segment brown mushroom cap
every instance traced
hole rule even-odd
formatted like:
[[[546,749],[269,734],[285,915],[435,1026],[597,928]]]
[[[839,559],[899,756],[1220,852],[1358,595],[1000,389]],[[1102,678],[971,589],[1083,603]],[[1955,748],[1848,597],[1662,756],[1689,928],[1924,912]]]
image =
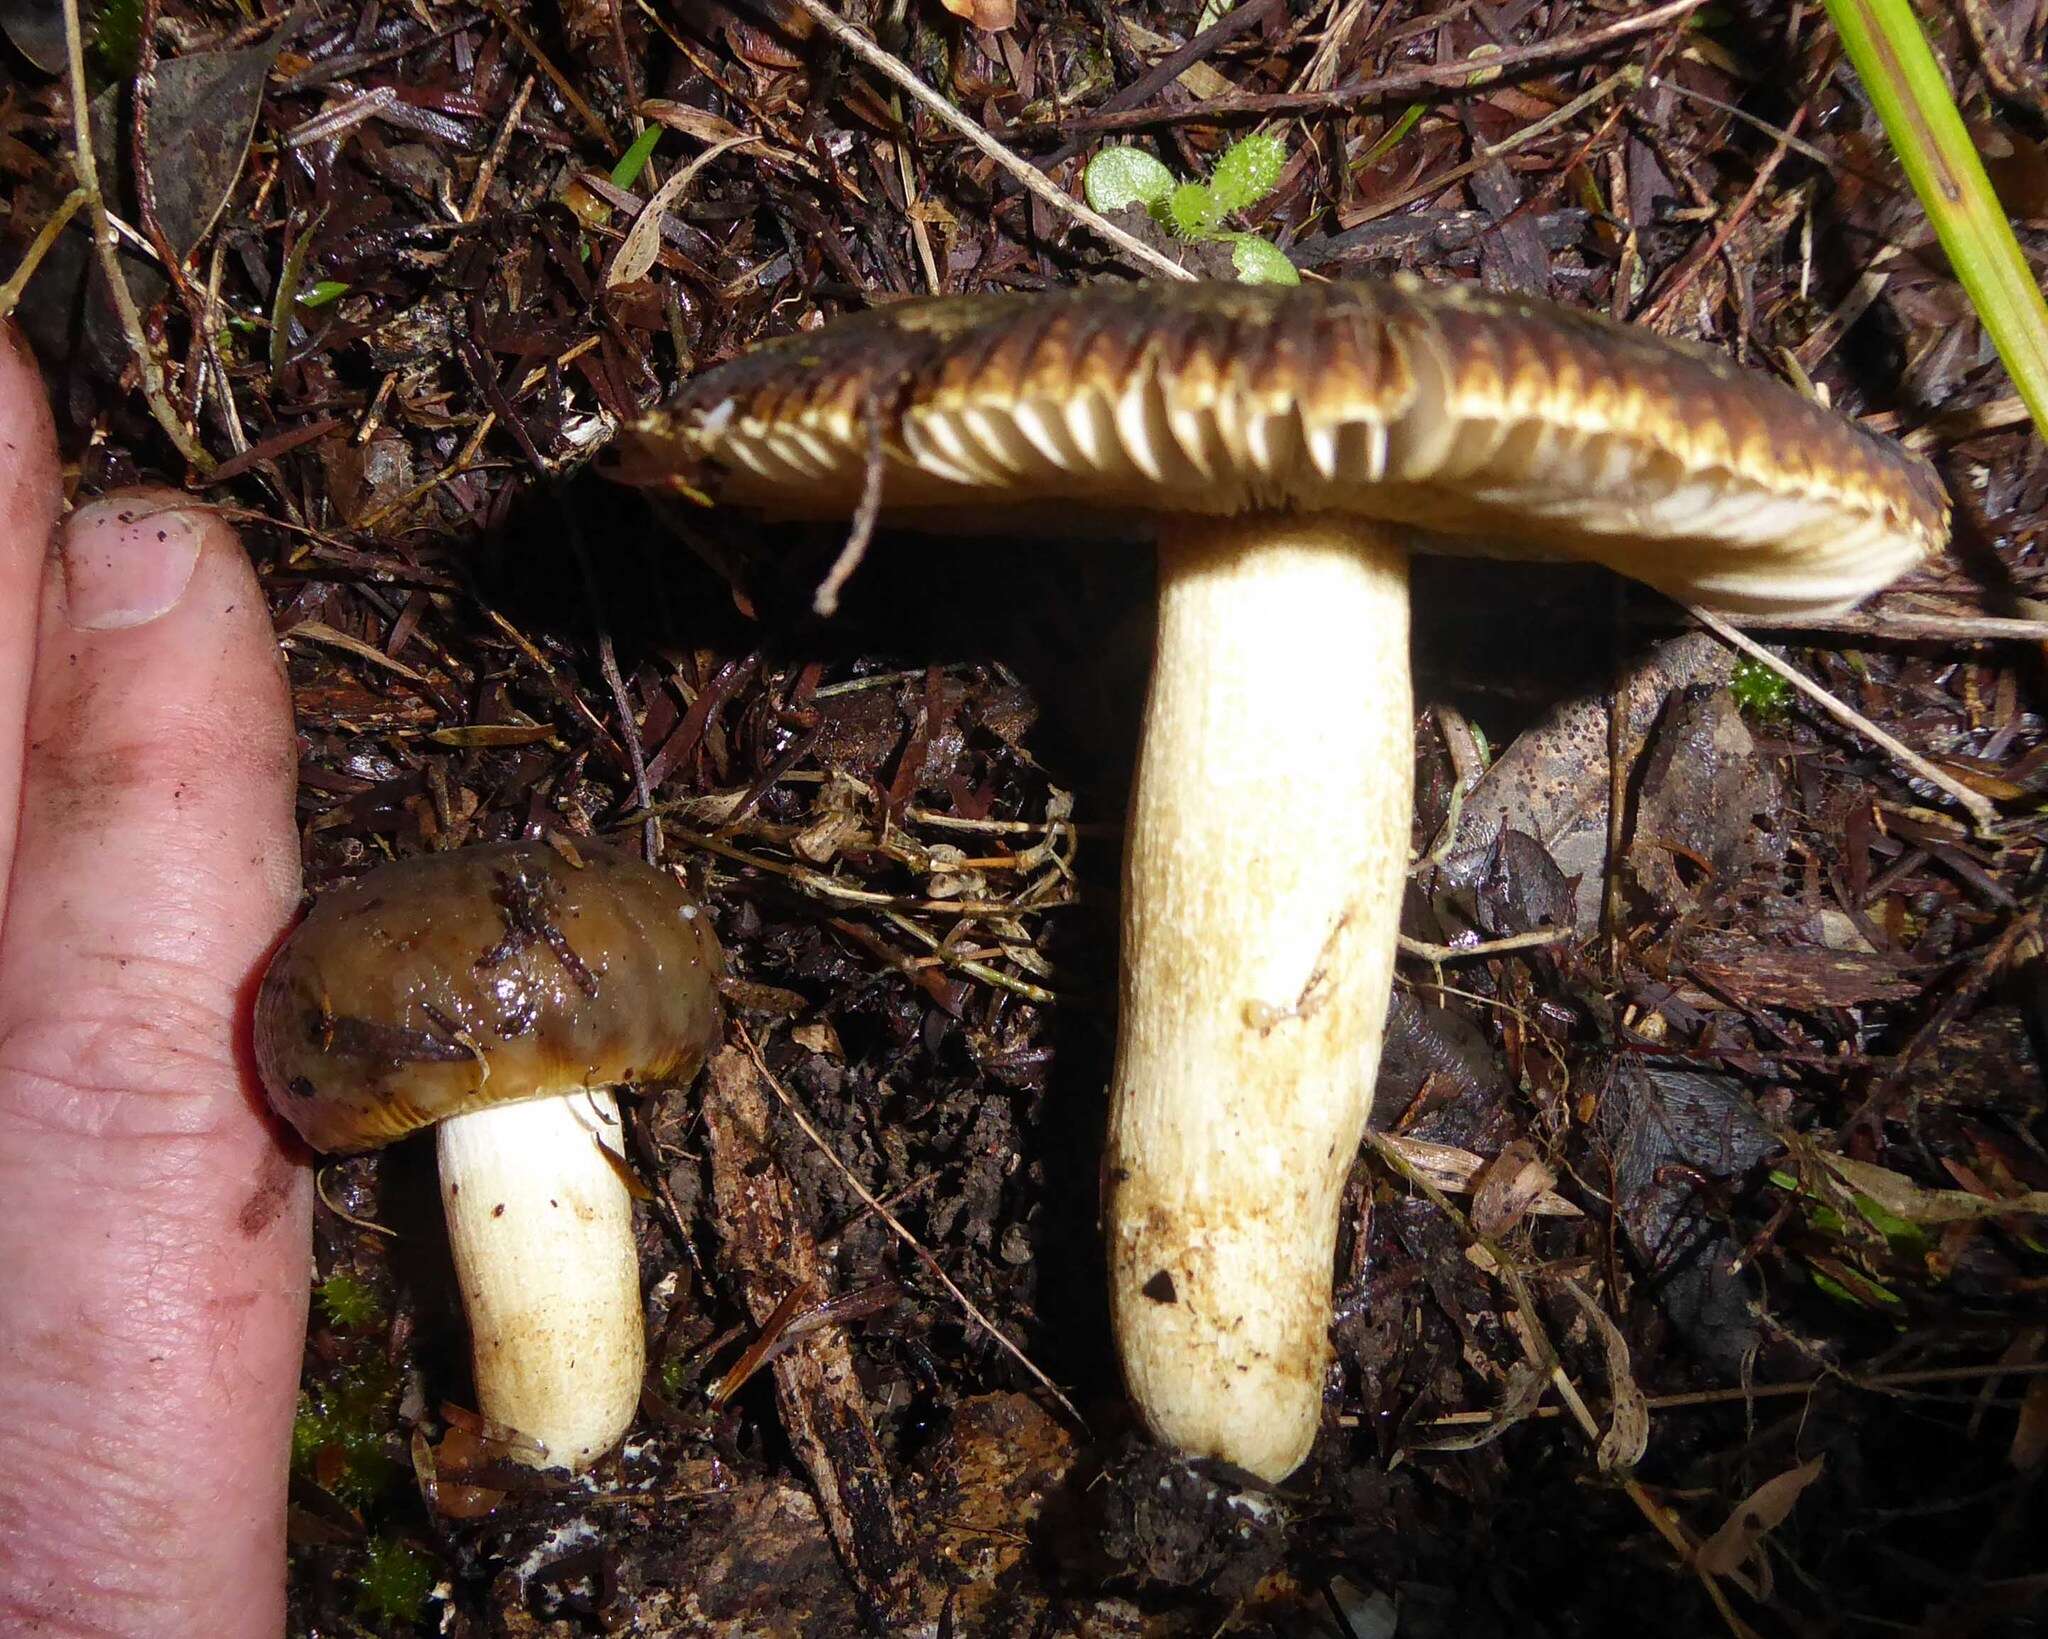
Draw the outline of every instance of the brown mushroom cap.
[[[1687,601],[1785,616],[1844,607],[1939,550],[1947,535],[1947,500],[1924,461],[1788,388],[1706,350],[1547,303],[1401,276],[1386,282],[1277,286],[1171,284],[906,301],[764,345],[693,380],[673,402],[625,432],[620,477],[648,486],[810,518],[844,516],[858,504],[875,436],[884,458],[884,510],[904,522],[1059,499],[1123,522],[1167,512],[1226,514],[1255,509],[1358,514],[1409,526],[1422,550],[1594,559]]]
[[[716,1037],[721,954],[706,917],[670,875],[605,846],[578,843],[579,866],[544,842],[485,845],[393,862],[323,895],[272,963],[258,997],[255,1032],[259,1068],[274,1108],[318,1151],[374,1148],[430,1123],[497,1104],[650,1080],[689,1078]]]

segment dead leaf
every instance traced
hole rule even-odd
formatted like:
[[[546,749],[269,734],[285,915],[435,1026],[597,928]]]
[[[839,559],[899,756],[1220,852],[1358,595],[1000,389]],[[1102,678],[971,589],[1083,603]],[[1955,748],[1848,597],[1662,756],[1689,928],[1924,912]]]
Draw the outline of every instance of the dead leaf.
[[[264,87],[284,35],[278,31],[266,43],[234,51],[196,52],[159,64],[149,105],[143,161],[154,183],[158,221],[174,252],[185,258],[209,232],[240,175],[263,99]]]
[[[1015,0],[942,0],[945,9],[952,14],[965,20],[976,29],[989,32],[996,32],[1010,28],[1015,22]]]
[[[21,54],[45,74],[62,73],[67,61],[62,7],[58,0],[6,0],[0,7],[0,30]]]
[[[1599,1331],[1603,1341],[1611,1404],[1610,1421],[1595,1450],[1599,1468],[1606,1473],[1631,1471],[1647,1449],[1650,1428],[1649,1405],[1634,1377],[1626,1339],[1604,1309],[1574,1281],[1567,1281],[1566,1286]]]
[[[1475,1179],[1488,1164],[1485,1158],[1457,1147],[1391,1134],[1378,1134],[1379,1141],[1438,1188],[1455,1194],[1471,1191]],[[1537,1215],[1575,1217],[1582,1215],[1579,1208],[1544,1185],[1523,1210]]]
[[[288,645],[295,641],[319,643],[354,655],[363,660],[413,682],[424,684],[426,680],[420,673],[374,646],[317,620],[306,620],[300,622],[281,635],[280,641]]]
[[[1737,1506],[1723,1526],[1698,1549],[1695,1558],[1699,1569],[1713,1576],[1734,1576],[1741,1572],[1767,1535],[1786,1520],[1803,1491],[1820,1477],[1826,1458],[1819,1457],[1768,1480]]]
[[[424,737],[431,743],[459,749],[475,749],[519,747],[550,740],[557,733],[550,724],[487,723],[459,726],[437,730]]]
[[[845,1050],[830,1020],[819,1018],[793,1027],[790,1034],[794,1042],[810,1051],[834,1059],[845,1060]]]
[[[1526,1139],[1517,1139],[1506,1146],[1478,1180],[1472,1211],[1473,1228],[1481,1235],[1492,1237],[1507,1232],[1534,1208],[1539,1199],[1550,1192],[1556,1181],[1556,1174],[1539,1156],[1533,1143]]]
[[[1638,789],[1627,856],[1632,875],[1643,890],[1667,909],[1686,912],[1782,851],[1778,815],[1782,802],[1778,781],[1757,753],[1755,743],[1730,692],[1725,687],[1696,685],[1680,691],[1659,718],[1634,778]]]
[[[667,99],[650,98],[642,101],[636,110],[640,115],[706,143],[729,141],[743,135],[740,128],[718,115],[686,104]]]
[[[1867,1196],[1894,1216],[1916,1224],[1935,1225],[2017,1215],[2048,1215],[2048,1191],[2035,1191],[2008,1198],[1985,1197],[1962,1190],[1928,1189],[1889,1169],[1826,1152],[1819,1157],[1850,1189]]]
[[[604,283],[607,290],[642,279],[653,266],[659,252],[661,224],[686,187],[709,162],[728,150],[758,140],[744,133],[715,143],[673,174],[644,205],[628,229],[606,273]]]
[[[649,98],[639,105],[638,112],[644,117],[705,143],[718,143],[745,135],[738,126],[717,115],[687,104],[667,99]],[[761,156],[821,177],[825,174],[813,159],[803,152],[755,136]]]
[[[1761,1344],[1755,1307],[1762,1294],[1753,1269],[1737,1262],[1740,1247],[1725,1223],[1701,1208],[1701,1180],[1734,1181],[1783,1146],[1758,1113],[1746,1087],[1733,1078],[1653,1063],[1619,1065],[1597,1111],[1614,1152],[1614,1198],[1620,1229],[1650,1272],[1657,1305],[1699,1355],[1730,1379],[1742,1373],[1744,1359]]]
[[[1540,841],[1565,875],[1577,879],[1575,930],[1583,936],[1598,928],[1606,864],[1609,782],[1607,695],[1603,689],[1563,701],[1517,738],[1489,769],[1464,802],[1444,874],[1464,886],[1478,881],[1503,831],[1519,831]],[[1621,681],[1623,758],[1632,765],[1671,694],[1690,684],[1723,682],[1733,667],[1733,656],[1708,633],[1689,633],[1659,645]]]

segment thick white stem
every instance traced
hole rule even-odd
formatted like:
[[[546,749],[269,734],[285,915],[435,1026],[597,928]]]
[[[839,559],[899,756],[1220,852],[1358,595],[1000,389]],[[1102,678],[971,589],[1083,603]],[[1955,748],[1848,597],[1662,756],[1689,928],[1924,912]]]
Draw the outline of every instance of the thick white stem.
[[[454,1262],[471,1332],[476,1387],[481,1414],[539,1441],[544,1453],[513,1452],[535,1466],[585,1467],[619,1441],[637,1409],[645,1366],[643,1322],[630,1196],[605,1147],[617,1153],[618,1114],[610,1092],[581,1092],[496,1106],[443,1121],[437,1130],[440,1182]]]
[[[1126,846],[1120,1027],[1107,1162],[1113,1317],[1128,1387],[1149,1428],[1161,1441],[1277,1481],[1301,1462],[1315,1436],[1328,1357],[1334,1255],[1341,1190],[1367,1121],[1387,1005],[1411,823],[1412,745],[1405,550],[1383,531],[1354,519],[1257,517],[1175,522],[1162,540],[1158,641]]]

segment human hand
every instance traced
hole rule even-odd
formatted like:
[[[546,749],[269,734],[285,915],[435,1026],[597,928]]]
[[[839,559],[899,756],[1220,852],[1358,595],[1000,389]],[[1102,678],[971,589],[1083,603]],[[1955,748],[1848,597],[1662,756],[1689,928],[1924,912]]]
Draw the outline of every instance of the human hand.
[[[51,545],[60,506],[59,469],[41,386],[25,348],[0,326],[0,1431],[0,1632],[49,1635],[264,1636],[282,1631],[286,1458],[303,1335],[308,1265],[308,1183],[269,1125],[250,1065],[246,1019],[259,968],[295,908],[299,885],[290,698],[260,589],[230,529],[185,497],[163,491],[80,507]]]

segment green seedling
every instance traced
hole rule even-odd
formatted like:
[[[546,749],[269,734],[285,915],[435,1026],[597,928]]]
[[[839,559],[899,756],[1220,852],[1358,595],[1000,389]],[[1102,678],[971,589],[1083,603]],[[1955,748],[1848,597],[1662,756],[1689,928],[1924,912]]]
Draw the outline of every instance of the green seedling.
[[[1285,254],[1269,241],[1227,224],[1229,218],[1262,200],[1277,186],[1286,158],[1285,146],[1277,139],[1253,133],[1230,146],[1207,181],[1181,182],[1152,154],[1134,147],[1104,148],[1091,159],[1082,177],[1089,206],[1104,215],[1139,205],[1174,236],[1193,242],[1228,242],[1231,246],[1233,266],[1241,283],[1299,284],[1299,274]]]
[[[663,127],[657,124],[650,124],[629,147],[615,164],[609,176],[614,185],[623,189],[631,189],[636,185],[663,133]]]

